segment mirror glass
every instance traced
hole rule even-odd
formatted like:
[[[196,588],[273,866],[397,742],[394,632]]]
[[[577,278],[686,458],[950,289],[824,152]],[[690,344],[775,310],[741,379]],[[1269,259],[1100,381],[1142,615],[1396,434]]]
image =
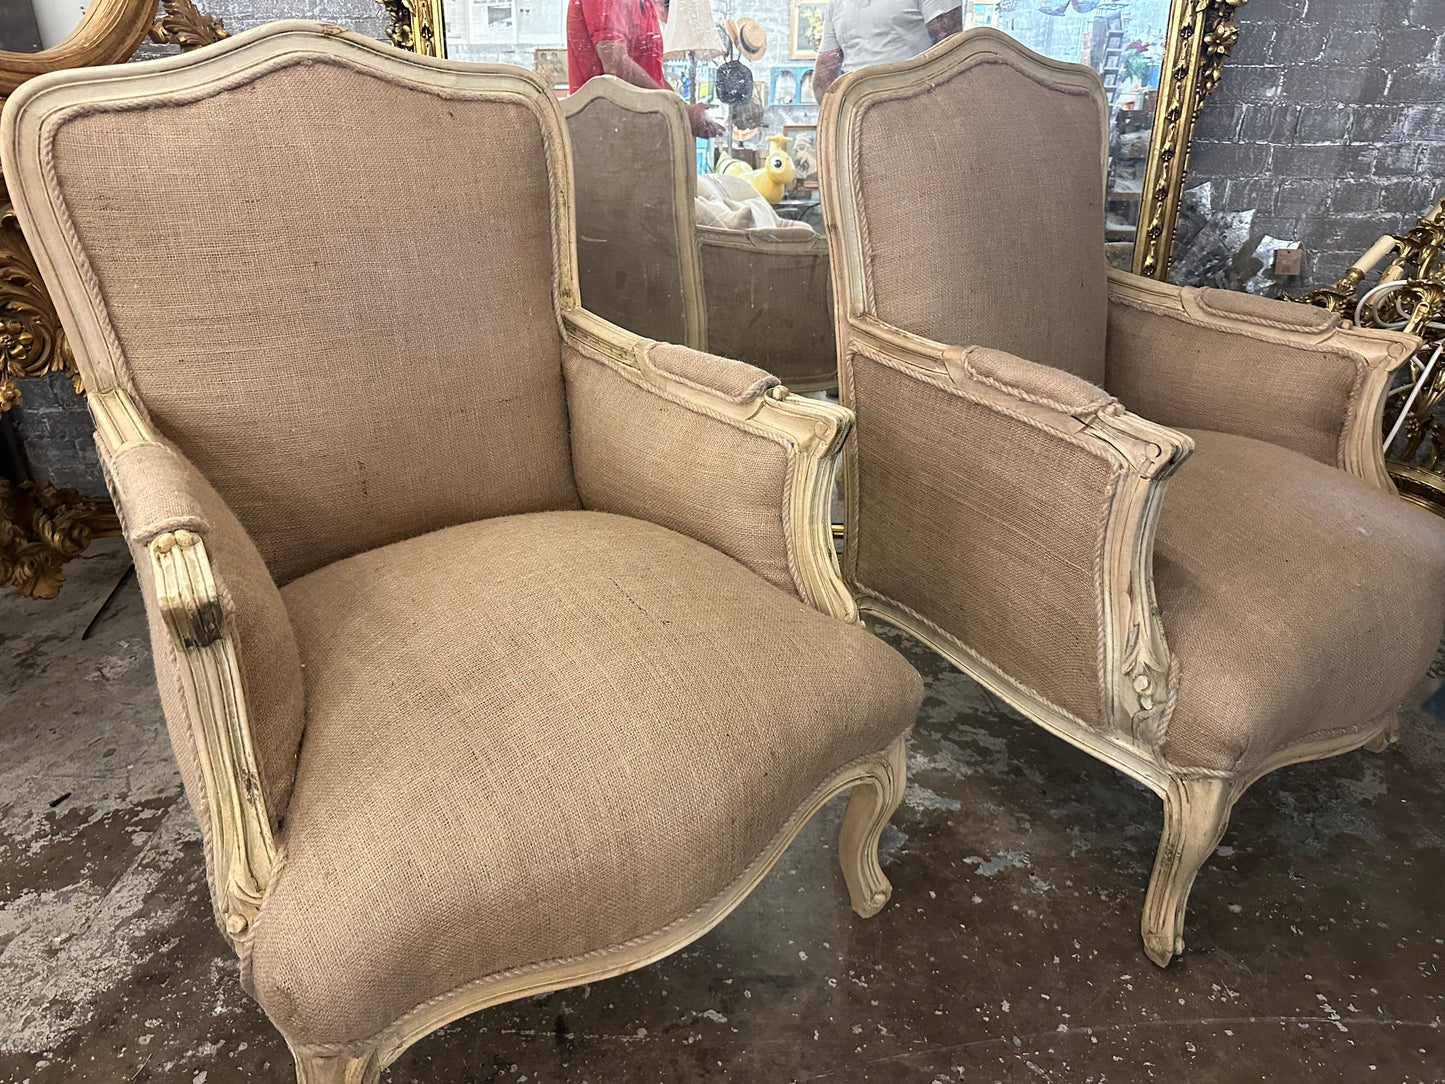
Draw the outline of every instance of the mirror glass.
[[[963,27],[990,26],[1000,29],[1033,50],[1051,58],[1088,65],[1101,75],[1110,106],[1110,161],[1106,191],[1106,233],[1112,264],[1126,269],[1130,266],[1152,133],[1171,7],[1169,0],[967,0],[963,10]]]
[[[770,136],[783,135],[809,143],[818,112],[813,67],[833,42],[842,45],[842,71],[852,70],[849,51],[862,61],[872,55],[856,18],[851,28],[840,11],[869,7],[856,0],[770,0],[753,8],[726,0],[573,0],[595,22],[598,13],[635,30],[655,19],[669,45],[661,64],[664,82],[689,102],[708,103],[725,132],[698,144],[700,173],[726,158],[757,168],[771,151]],[[1110,164],[1107,187],[1106,228],[1111,264],[1130,267],[1170,17],[1171,0],[967,0],[945,17],[960,28],[992,25],[1051,58],[1087,64],[1101,75],[1110,102]],[[567,51],[570,0],[443,0],[445,51],[453,59],[517,64],[538,71],[563,97],[570,91]],[[821,226],[815,174],[799,170],[779,208],[781,214]],[[755,80],[750,100],[718,108],[719,69],[741,63]],[[701,49],[673,48],[673,39],[686,38],[689,21],[704,28],[679,44],[703,45]],[[710,45],[710,26],[716,26],[725,53]]]
[[[22,53],[35,53],[58,46],[76,29],[85,10],[85,0],[0,0],[0,51]]]

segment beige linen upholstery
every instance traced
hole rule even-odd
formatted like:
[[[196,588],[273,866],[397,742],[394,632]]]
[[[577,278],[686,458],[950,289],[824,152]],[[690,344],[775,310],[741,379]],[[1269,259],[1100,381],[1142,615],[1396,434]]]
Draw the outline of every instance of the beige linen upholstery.
[[[1323,463],[1351,470],[1348,451],[1352,443],[1379,445],[1377,399],[1380,389],[1371,378],[1397,367],[1409,352],[1410,338],[1353,329],[1341,335],[1341,320],[1327,310],[1214,289],[1173,290],[1123,272],[1111,271],[1108,350],[1108,386],[1130,408],[1162,424],[1249,436],[1297,451]]]
[[[383,1067],[428,1032],[484,1006],[632,971],[697,939],[740,903],[824,802],[850,790],[837,850],[850,901],[860,916],[878,912],[892,890],[878,863],[878,839],[904,791],[906,733],[922,697],[919,678],[896,653],[866,633],[837,567],[827,514],[836,462],[853,420],[843,408],[790,395],[760,369],[635,336],[578,307],[568,146],[555,97],[527,71],[422,58],[320,23],[283,22],[187,55],[36,79],[8,100],[0,130],[4,175],[73,347],[148,609],[166,719],[203,835],[215,913],[250,988],[291,1044],[301,1084],[375,1084]]]
[[[836,339],[832,321],[828,245],[825,237],[800,229],[764,229],[730,230],[698,226],[698,234],[706,306],[709,349],[721,355],[742,358],[778,376],[790,388],[809,392],[836,385]]]
[[[300,658],[285,606],[263,560],[236,517],[202,475],[173,446],[161,441],[144,441],[128,445],[112,453],[100,442],[101,461],[142,581],[153,576],[146,547],[162,533],[188,529],[203,538],[209,550],[226,620],[232,627],[254,732],[261,787],[274,824],[289,803],[303,724],[303,696]],[[205,788],[196,747],[195,722],[185,701],[180,665],[156,608],[154,586],[142,583],[150,624],[154,661],[173,746],[179,761],[188,798],[198,809],[205,805]]]
[[[867,264],[869,309],[881,321],[942,343],[985,345],[1070,372],[1099,385],[1104,381],[1106,263],[1102,244],[1104,188],[1084,181],[1101,172],[1107,110],[1098,98],[1080,87],[1041,87],[1026,66],[1001,52],[969,56],[938,85],[896,90],[870,104],[867,124],[854,135],[858,241]]]
[[[1171,648],[1183,663],[1178,700],[1159,753],[1175,771],[1250,772],[1279,750],[1371,724],[1390,712],[1431,663],[1445,622],[1445,547],[1439,518],[1369,485],[1278,446],[1218,432],[1190,431],[1197,450],[1169,485],[1155,544],[1155,590]]]
[[[1266,299],[1169,285],[1103,269],[1103,89],[1092,70],[1042,58],[994,29],[973,29],[912,60],[846,75],[822,101],[819,132],[841,354],[842,401],[857,411],[856,441],[845,463],[845,571],[863,607],[913,632],[1034,721],[1147,784],[1165,800],[1164,829],[1140,927],[1148,955],[1162,966],[1181,950],[1184,909],[1196,872],[1222,836],[1233,802],[1264,771],[1392,739],[1395,710],[1427,668],[1445,629],[1445,523],[1395,498],[1381,458],[1380,415],[1390,376],[1417,344],[1407,336],[1351,328],[1326,312]]]
[[[697,185],[693,140],[682,100],[674,92],[641,90],[609,75],[592,79],[561,103],[575,159],[580,283],[583,303],[597,314],[633,332],[737,358],[771,372],[794,390],[813,391],[836,384],[835,342],[829,310],[827,241],[804,230],[731,230],[697,227],[694,208]]]
[[[288,585],[283,593],[298,630],[307,681],[307,737],[282,847],[284,861],[260,916],[251,960],[257,998],[294,1045],[366,1039],[427,1000],[465,982],[483,986],[500,974],[641,939],[705,905],[756,861],[796,808],[848,763],[885,745],[900,732],[899,696],[921,698],[920,680],[894,652],[864,630],[819,614],[704,544],[640,520],[587,511],[507,517],[451,528],[339,561]],[[373,847],[377,838],[397,841],[388,853]]]
[[[105,344],[124,367],[101,363],[96,391],[119,385],[139,397],[154,424],[194,462],[245,526],[280,584],[339,557],[432,529],[493,515],[577,505],[570,467],[553,284],[551,218],[542,134],[528,106],[462,90],[439,92],[400,85],[336,57],[255,72],[230,95],[203,86],[157,100],[75,111],[45,136],[56,187],[105,303]],[[426,214],[396,213],[397,193],[427,193]],[[428,154],[400,153],[396,131]],[[345,389],[354,409],[334,410],[338,389]],[[345,117],[382,117],[387,124],[352,124]]]
[[[941,377],[914,374],[899,365],[850,354],[846,380],[857,408],[858,471],[851,480],[856,523],[846,565],[850,578],[863,595],[891,600],[954,636],[988,666],[1008,674],[1028,674],[1036,693],[1093,727],[1099,724],[1101,705],[1098,633],[1099,596],[1093,572],[1117,469],[1104,454],[1061,433],[1027,430],[1027,423]],[[1051,479],[1047,489],[1037,486],[1039,476]]]
[[[787,448],[772,435],[732,423],[698,404],[688,405],[666,389],[603,359],[568,349],[564,361],[571,404],[573,455],[578,488],[587,509],[644,518],[690,535],[745,564],[769,582],[792,593],[799,592],[789,562],[783,515],[789,481]],[[697,355],[686,368],[701,379],[700,362],[717,361],[717,382],[734,392],[758,380],[776,385],[776,379],[743,364]],[[689,479],[686,485],[676,484],[679,474]],[[656,346],[649,357],[666,348]]]

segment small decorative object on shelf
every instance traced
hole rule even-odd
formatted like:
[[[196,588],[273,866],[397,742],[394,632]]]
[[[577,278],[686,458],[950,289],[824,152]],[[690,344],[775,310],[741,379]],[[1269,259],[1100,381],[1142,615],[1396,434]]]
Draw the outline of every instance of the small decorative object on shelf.
[[[1403,498],[1445,517],[1445,361],[1445,202],[1444,198],[1403,234],[1382,236],[1337,282],[1288,299],[1320,306],[1367,327],[1390,328],[1419,336],[1424,342],[1401,371],[1385,407],[1384,440],[1388,469]],[[1385,259],[1394,255],[1374,286],[1360,291],[1369,273]]]
[[[717,162],[716,172],[739,177],[747,182],[772,204],[779,204],[796,174],[796,165],[787,150],[791,137],[781,134],[768,136],[769,151],[761,167],[751,168],[744,162],[735,158],[724,157]]]

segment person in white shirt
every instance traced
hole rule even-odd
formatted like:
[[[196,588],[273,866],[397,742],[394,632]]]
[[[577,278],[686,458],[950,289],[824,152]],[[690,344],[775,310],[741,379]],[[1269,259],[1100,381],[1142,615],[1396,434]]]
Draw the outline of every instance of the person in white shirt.
[[[831,0],[827,9],[813,77],[814,97],[821,99],[828,86],[842,73],[868,65],[909,59],[962,28],[962,9],[957,0]]]

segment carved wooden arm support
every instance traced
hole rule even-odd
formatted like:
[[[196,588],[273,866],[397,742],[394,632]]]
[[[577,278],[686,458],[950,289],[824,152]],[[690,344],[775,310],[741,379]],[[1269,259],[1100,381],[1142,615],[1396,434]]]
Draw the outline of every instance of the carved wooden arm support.
[[[569,357],[564,361],[573,433],[574,468],[585,507],[644,518],[699,539],[739,560],[819,610],[852,622],[859,620],[854,600],[839,576],[831,533],[831,495],[839,455],[852,423],[852,413],[833,404],[792,395],[770,375],[749,365],[637,337],[581,309],[565,313]]]
[[[1229,291],[1180,287],[1111,270],[1107,384],[1110,390],[1146,415],[1170,426],[1205,429],[1252,437],[1296,450],[1393,492],[1382,455],[1381,413],[1392,375],[1420,344],[1416,338],[1397,333],[1354,327],[1324,309]]]
[[[1014,439],[1023,446],[1061,437],[1081,455],[1103,459],[1111,468],[1110,483],[1097,496],[1103,533],[1093,541],[1099,554],[1097,592],[1100,626],[1104,726],[1132,743],[1145,761],[1154,761],[1153,737],[1167,709],[1173,665],[1154,596],[1152,558],[1155,532],[1168,478],[1194,449],[1191,438],[1130,413],[1105,391],[1073,375],[995,350],[939,344],[863,316],[849,319],[850,349],[859,351],[1013,421]],[[1042,473],[1029,480],[1030,489],[1046,491],[1063,483]]]
[[[271,822],[258,768],[235,638],[206,545],[207,521],[188,491],[194,469],[168,446],[161,444],[123,390],[89,393],[103,460],[135,559],[149,563],[140,580],[164,621],[178,666],[204,798],[198,813],[204,820],[218,920],[235,946],[245,939],[276,861]]]

